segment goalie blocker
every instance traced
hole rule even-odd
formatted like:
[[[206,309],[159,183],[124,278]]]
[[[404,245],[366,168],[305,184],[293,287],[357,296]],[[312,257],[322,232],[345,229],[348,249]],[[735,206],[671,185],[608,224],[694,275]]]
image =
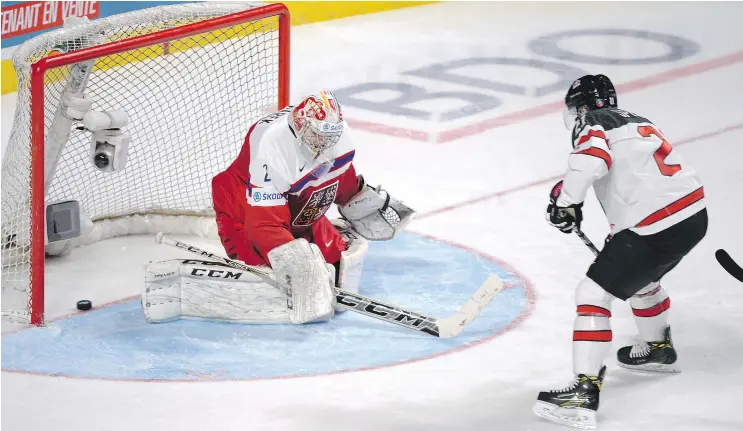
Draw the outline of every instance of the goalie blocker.
[[[270,257],[274,270],[267,267],[260,268],[281,288],[276,287],[262,277],[213,262],[189,259],[170,260],[150,263],[146,268],[142,305],[147,320],[153,323],[160,323],[183,319],[218,321],[249,324],[291,323],[296,324],[325,321],[332,317],[336,310],[333,284],[344,290],[357,293],[364,260],[368,250],[368,242],[353,232],[343,220],[336,220],[334,224],[348,244],[348,248],[343,252],[337,267],[325,263],[316,246],[300,238],[273,250]],[[325,271],[327,277],[311,277],[307,280],[326,279],[328,285],[316,286],[303,286],[306,271]],[[300,256],[306,264],[296,265],[296,259]]]

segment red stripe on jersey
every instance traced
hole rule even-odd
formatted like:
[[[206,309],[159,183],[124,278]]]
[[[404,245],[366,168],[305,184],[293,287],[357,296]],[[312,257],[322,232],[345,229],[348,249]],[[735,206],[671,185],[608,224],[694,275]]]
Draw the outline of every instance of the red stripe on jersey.
[[[600,158],[604,160],[606,164],[608,169],[610,169],[612,164],[611,156],[604,150],[599,148],[591,147],[587,149],[573,154],[583,154],[592,156]]]
[[[608,342],[612,341],[612,330],[584,331],[579,331],[577,330],[573,332],[573,341],[589,341],[604,342]]]
[[[611,312],[605,308],[591,305],[579,305],[577,308],[577,314],[582,315],[600,315],[606,317],[611,317]]]
[[[670,308],[670,298],[666,298],[664,301],[652,307],[644,309],[637,309],[633,308],[632,311],[635,316],[642,317],[651,317],[656,316],[662,313]]]
[[[650,215],[637,224],[636,227],[642,227],[650,225],[684,209],[704,198],[704,191],[702,186],[700,188]]]
[[[576,148],[586,142],[593,137],[601,138],[602,139],[606,142],[608,147],[609,142],[603,131],[593,130],[589,130],[589,132],[585,135],[581,137],[576,145]]]

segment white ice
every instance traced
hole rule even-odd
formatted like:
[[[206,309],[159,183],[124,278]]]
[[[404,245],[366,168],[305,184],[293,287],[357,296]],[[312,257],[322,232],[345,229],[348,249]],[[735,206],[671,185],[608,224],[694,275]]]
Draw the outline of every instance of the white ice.
[[[518,187],[562,174],[569,147],[569,135],[558,112],[439,145],[357,130],[357,167],[372,183],[380,183],[421,212],[409,229],[465,245],[508,262],[531,281],[539,298],[530,317],[510,331],[483,344],[429,360],[368,371],[307,378],[245,382],[153,383],[88,380],[2,373],[2,427],[8,430],[370,430],[557,430],[566,428],[539,420],[530,412],[538,391],[564,385],[571,376],[571,336],[574,313],[573,291],[593,257],[577,238],[561,234],[546,224],[543,214],[552,180],[530,187]],[[711,225],[706,238],[663,282],[672,299],[671,322],[683,372],[678,375],[640,375],[618,368],[610,355],[598,418],[600,430],[743,430],[743,418],[737,410],[743,402],[743,298],[741,284],[724,272],[714,259],[714,251],[721,247],[742,262],[743,127],[705,138],[690,139],[743,123],[742,61],[737,62],[619,95],[620,105],[656,121],[671,143],[691,140],[675,148],[703,179]],[[292,35],[292,95],[294,99],[318,86],[339,87],[370,81],[408,81],[435,91],[467,87],[399,76],[400,72],[446,60],[484,55],[527,56],[526,41],[549,32],[583,28],[629,28],[674,34],[699,42],[700,52],[682,61],[648,66],[580,66],[593,73],[605,73],[619,84],[742,51],[741,3],[473,3],[450,2],[294,28]],[[115,239],[76,250],[77,263],[48,267],[55,280],[47,295],[47,313],[52,319],[74,311],[74,300],[84,297],[98,304],[137,295],[140,284],[126,269],[177,254],[154,245],[150,236]],[[619,50],[613,40],[600,39],[577,42],[574,48],[593,55],[652,56],[662,51],[656,46],[637,40],[624,41]],[[349,108],[348,117],[419,130],[441,130],[453,125],[395,117]],[[614,349],[635,341],[636,332],[628,304],[616,302],[613,309]],[[562,92],[542,97],[503,96],[504,105],[478,120],[560,100]],[[609,228],[592,194],[584,210],[586,234],[599,244]],[[491,78],[541,86],[551,77],[494,70]],[[13,94],[2,99],[2,138],[5,146],[12,118]],[[434,210],[510,189],[517,190],[438,213]],[[87,283],[83,272],[109,275],[110,285]],[[110,260],[126,249],[125,260]]]

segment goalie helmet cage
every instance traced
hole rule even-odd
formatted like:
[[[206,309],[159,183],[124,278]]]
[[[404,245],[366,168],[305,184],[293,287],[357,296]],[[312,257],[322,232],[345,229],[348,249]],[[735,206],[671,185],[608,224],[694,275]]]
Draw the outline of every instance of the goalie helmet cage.
[[[121,235],[164,232],[210,236],[216,233],[211,200],[211,178],[230,164],[239,152],[248,128],[258,118],[289,105],[289,12],[283,4],[215,3],[209,2],[159,6],[85,22],[46,33],[21,44],[12,57],[18,78],[18,92],[13,126],[2,164],[2,320],[43,326],[46,231],[46,204],[76,200],[94,226],[68,244],[67,249]],[[118,172],[101,172],[91,161],[91,133],[81,129],[82,123],[66,117],[62,94],[82,92],[92,99],[92,111],[124,110],[130,119],[124,130],[131,135],[126,166]]]

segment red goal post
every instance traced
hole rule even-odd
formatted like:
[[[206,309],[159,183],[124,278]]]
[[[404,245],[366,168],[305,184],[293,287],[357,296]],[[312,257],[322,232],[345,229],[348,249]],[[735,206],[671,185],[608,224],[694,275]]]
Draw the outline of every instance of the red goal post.
[[[289,104],[290,16],[284,4],[226,6],[207,2],[207,4],[162,6],[91,21],[87,34],[84,27],[64,29],[29,40],[18,49],[13,61],[19,76],[18,101],[13,129],[3,161],[3,233],[3,318],[38,325],[44,324],[44,267],[48,233],[47,206],[52,202],[75,200],[95,226],[94,232],[72,241],[77,246],[116,236],[163,230],[162,218],[177,217],[172,228],[181,233],[201,233],[211,228],[188,224],[192,218],[211,220],[210,194],[211,176],[226,167],[238,153],[247,128],[269,109],[280,109]],[[132,135],[126,166],[121,172],[100,172],[90,161],[90,133],[79,129],[79,123],[65,118],[60,107],[63,93],[81,89],[94,100],[92,110],[124,109],[130,120],[124,129]],[[54,55],[61,39],[63,53]],[[90,64],[85,76],[81,74],[85,64]]]

